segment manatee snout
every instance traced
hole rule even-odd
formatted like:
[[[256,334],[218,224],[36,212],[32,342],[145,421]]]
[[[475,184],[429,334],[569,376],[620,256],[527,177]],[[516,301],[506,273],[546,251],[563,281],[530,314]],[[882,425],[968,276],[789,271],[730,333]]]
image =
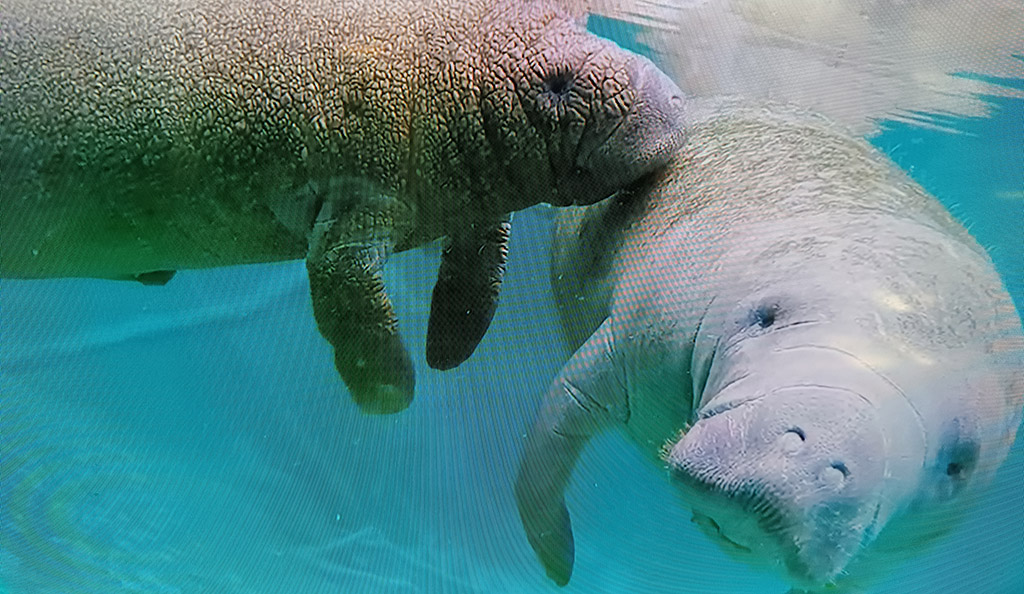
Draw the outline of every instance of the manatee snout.
[[[606,103],[604,113],[594,113],[590,116],[600,121],[591,122],[576,148],[575,169],[558,178],[558,195],[568,198],[566,204],[586,205],[600,200],[636,182],[666,166],[685,141],[687,100],[682,90],[650,60],[636,55],[625,66],[628,84],[623,87],[622,95],[630,94],[633,101],[622,104],[613,96]],[[620,109],[627,110],[625,115],[616,112]]]
[[[729,553],[754,563],[778,564],[791,581],[804,587],[820,586],[833,580],[876,531],[880,508],[880,494],[886,473],[885,440],[877,409],[859,394],[844,389],[821,386],[801,386],[779,389],[697,421],[665,455],[671,472],[694,511],[694,522]]]

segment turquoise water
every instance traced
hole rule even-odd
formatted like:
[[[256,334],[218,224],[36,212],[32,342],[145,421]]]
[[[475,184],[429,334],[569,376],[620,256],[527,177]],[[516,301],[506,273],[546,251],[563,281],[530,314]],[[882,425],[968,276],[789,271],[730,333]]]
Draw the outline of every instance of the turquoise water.
[[[477,354],[455,371],[436,373],[416,357],[418,385],[415,403],[406,413],[385,418],[361,416],[347,398],[312,316],[302,262],[180,273],[165,287],[90,280],[0,281],[0,582],[11,592],[553,592],[522,535],[511,489],[522,437],[543,392],[564,357],[547,280],[548,211],[540,208],[517,215],[503,303]],[[786,592],[786,585],[727,559],[691,523],[667,480],[622,438],[611,434],[594,442],[582,458],[568,495],[577,540],[576,574],[564,592]],[[888,122],[873,141],[948,206],[990,252],[1019,309],[1024,309],[1024,149],[1024,99],[992,98],[993,117],[944,121],[960,134]],[[882,581],[872,592],[973,592],[998,594],[1024,592],[1024,445],[1018,442],[989,492],[956,533]],[[423,353],[428,300],[439,260],[436,246],[395,256],[387,277],[410,351]]]

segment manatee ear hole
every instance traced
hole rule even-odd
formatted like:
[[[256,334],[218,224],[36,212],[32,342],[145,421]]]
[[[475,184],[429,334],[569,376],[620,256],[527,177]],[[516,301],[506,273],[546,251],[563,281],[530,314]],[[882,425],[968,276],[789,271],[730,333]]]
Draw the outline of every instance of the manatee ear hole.
[[[762,328],[768,328],[774,324],[780,312],[780,308],[778,304],[774,303],[762,303],[753,309],[750,314],[750,326],[756,325]]]
[[[543,79],[543,91],[559,96],[564,96],[574,87],[574,77],[572,71],[567,68],[559,68],[547,74]]]

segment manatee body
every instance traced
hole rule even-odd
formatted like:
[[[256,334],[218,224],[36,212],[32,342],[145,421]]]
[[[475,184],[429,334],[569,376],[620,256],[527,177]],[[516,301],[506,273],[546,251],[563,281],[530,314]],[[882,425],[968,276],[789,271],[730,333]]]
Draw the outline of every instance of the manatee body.
[[[886,567],[946,531],[1006,457],[1020,423],[1024,401],[1024,343],[1019,316],[984,250],[937,202],[866,143],[816,117],[777,106],[745,106],[722,102],[692,105],[688,141],[666,172],[643,188],[590,207],[561,211],[551,272],[562,321],[575,353],[554,381],[527,440],[515,489],[526,534],[551,578],[564,585],[572,574],[573,540],[563,494],[580,451],[596,432],[617,426],[669,473],[701,528],[734,557],[781,571],[796,588],[834,591],[862,587]]]
[[[314,312],[321,332],[334,347],[337,368],[358,403],[369,412],[393,412],[409,405],[414,387],[413,370],[380,276],[388,254],[448,237],[429,324],[428,362],[439,369],[455,366],[471,354],[493,315],[506,258],[510,212],[543,202],[559,205],[594,203],[663,165],[682,141],[681,91],[647,60],[586,32],[575,0],[290,0],[125,0],[112,4],[95,0],[9,0],[0,13],[0,177],[4,192],[0,205],[0,275],[10,278],[87,277],[165,282],[175,270],[307,258]]]

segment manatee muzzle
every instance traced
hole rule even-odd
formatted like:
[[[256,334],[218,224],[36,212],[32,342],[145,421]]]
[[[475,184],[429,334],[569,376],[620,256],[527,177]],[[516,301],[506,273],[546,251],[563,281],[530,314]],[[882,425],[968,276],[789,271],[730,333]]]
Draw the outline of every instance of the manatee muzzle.
[[[558,195],[569,199],[563,202],[580,205],[591,204],[633,184],[667,165],[686,140],[686,98],[678,86],[649,60],[637,55],[628,65],[628,74],[635,97],[628,113],[609,126],[595,125],[585,132],[580,142],[581,148],[575,158],[575,169],[558,177]]]
[[[832,582],[865,544],[874,538],[887,511],[882,506],[886,485],[887,462],[886,441],[878,409],[868,398],[844,388],[819,385],[802,385],[779,388],[698,420],[665,455],[672,475],[681,486],[684,499],[694,508],[694,522],[728,552],[751,562],[779,566],[791,581],[803,587],[819,586]]]

